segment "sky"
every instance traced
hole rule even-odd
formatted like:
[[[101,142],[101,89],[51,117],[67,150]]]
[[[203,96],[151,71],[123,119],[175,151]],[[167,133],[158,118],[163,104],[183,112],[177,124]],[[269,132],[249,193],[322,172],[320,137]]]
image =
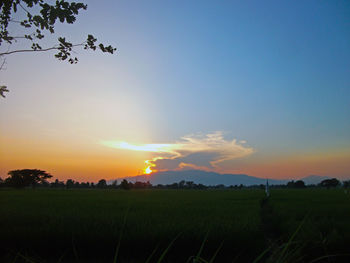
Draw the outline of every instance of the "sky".
[[[81,12],[73,25],[57,25],[57,33],[76,43],[80,43],[90,33],[106,44],[111,44],[118,49],[115,55],[75,49],[80,63],[73,65],[55,60],[53,52],[15,54],[7,56],[5,69],[0,71],[0,84],[8,86],[10,92],[0,100],[0,177],[5,178],[8,171],[15,169],[34,168],[45,170],[61,180],[71,178],[81,181],[96,181],[102,178],[109,179],[167,170],[199,169],[224,173],[241,173],[264,178],[300,178],[314,174],[346,179],[350,178],[350,1],[106,1],[90,1],[86,11]],[[11,51],[25,46],[23,41],[11,46]],[[51,37],[44,39],[47,45],[53,44]],[[0,51],[7,50],[8,46],[2,45]]]

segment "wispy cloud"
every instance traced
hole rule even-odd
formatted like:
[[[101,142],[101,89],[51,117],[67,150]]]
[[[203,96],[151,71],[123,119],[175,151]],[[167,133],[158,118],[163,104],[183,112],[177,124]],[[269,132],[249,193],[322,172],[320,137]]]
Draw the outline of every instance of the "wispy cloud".
[[[153,158],[145,161],[146,165],[154,171],[174,170],[190,168],[201,169],[213,169],[218,167],[219,163],[225,161],[245,157],[251,155],[254,151],[254,149],[245,145],[247,141],[227,140],[226,141],[221,131],[207,134],[197,134],[184,136],[178,141],[174,143],[164,144],[153,144],[135,145],[124,142],[103,142],[105,145],[116,148],[140,151],[147,151],[152,153]]]

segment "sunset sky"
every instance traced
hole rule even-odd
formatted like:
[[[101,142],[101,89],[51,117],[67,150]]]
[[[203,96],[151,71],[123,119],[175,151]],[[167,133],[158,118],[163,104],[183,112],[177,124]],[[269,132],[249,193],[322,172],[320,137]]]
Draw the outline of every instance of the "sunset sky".
[[[350,1],[101,1],[89,0],[87,11],[82,11],[74,25],[59,26],[56,31],[78,44],[90,33],[103,42],[117,47],[117,53],[113,55],[76,49],[80,63],[73,65],[55,60],[54,52],[14,54],[7,57],[5,70],[0,71],[0,85],[7,85],[10,91],[5,99],[0,98],[0,177],[5,178],[9,169],[36,168],[45,170],[61,180],[71,178],[81,181],[94,181],[135,175],[152,171],[199,169],[224,173],[241,173],[264,178],[300,178],[313,174],[345,179],[350,177]],[[23,47],[20,43],[10,48],[15,49]],[[7,46],[1,45],[1,51],[7,50]]]

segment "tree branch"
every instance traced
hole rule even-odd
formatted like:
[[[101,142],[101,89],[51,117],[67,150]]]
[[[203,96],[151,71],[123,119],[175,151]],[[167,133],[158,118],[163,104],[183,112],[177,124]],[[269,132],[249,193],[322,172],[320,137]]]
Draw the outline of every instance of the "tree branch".
[[[41,52],[39,51],[43,52],[53,50],[59,50],[59,46],[54,46],[56,47],[52,47],[44,49],[36,49],[38,50],[30,49],[17,50],[1,53],[0,52],[0,57],[3,56],[12,54],[16,53],[31,52]],[[82,46],[85,44],[83,43],[79,44],[72,45],[72,47],[81,46]]]
[[[16,23],[20,24],[22,22],[20,21],[10,19],[9,22]]]
[[[0,53],[0,56],[9,55],[15,53],[31,52],[43,51],[56,50],[59,48],[57,47],[49,47],[51,48],[41,49],[36,50],[30,49],[16,50],[8,52]]]
[[[3,61],[0,66],[0,70],[3,70],[4,68],[5,63],[6,65],[6,58],[4,58]]]
[[[25,7],[23,7],[21,3],[19,3],[19,5],[27,14],[31,14],[30,13]]]
[[[25,39],[25,38],[29,40],[32,40],[27,38],[29,37],[23,36],[10,36],[8,37],[12,39],[10,40],[15,39]],[[35,33],[31,33],[33,34],[27,35],[30,36],[35,36]]]

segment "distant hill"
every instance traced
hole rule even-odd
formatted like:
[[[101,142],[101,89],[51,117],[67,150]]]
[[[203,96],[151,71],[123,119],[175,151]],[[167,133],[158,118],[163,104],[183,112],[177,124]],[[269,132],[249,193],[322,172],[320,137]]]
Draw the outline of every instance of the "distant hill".
[[[318,184],[322,181],[326,179],[330,179],[330,177],[324,176],[315,175],[312,175],[305,177],[301,179],[300,180],[304,181],[306,185],[317,184]]]
[[[173,171],[157,172],[150,175],[143,175],[132,177],[122,178],[118,178],[118,181],[125,179],[132,182],[140,181],[141,182],[145,182],[150,181],[151,185],[164,184],[170,184],[182,181],[192,181],[197,184],[210,185],[217,185],[222,184],[227,186],[232,185],[238,185],[242,184],[247,186],[254,185],[265,184],[267,179],[250,176],[243,174],[221,174],[213,172],[209,172],[200,170],[185,170],[183,171]],[[269,184],[286,184],[288,180],[279,180],[269,179]]]

